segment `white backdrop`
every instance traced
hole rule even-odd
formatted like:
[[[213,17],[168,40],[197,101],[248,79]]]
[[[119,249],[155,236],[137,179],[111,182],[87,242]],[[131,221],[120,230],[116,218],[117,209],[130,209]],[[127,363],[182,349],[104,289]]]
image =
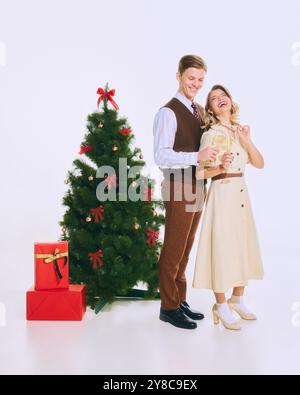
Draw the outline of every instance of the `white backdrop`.
[[[183,55],[193,53],[202,56],[208,64],[208,72],[204,88],[197,99],[203,103],[211,84],[222,83],[228,87],[241,108],[241,122],[252,125],[252,137],[265,156],[266,168],[262,171],[249,168],[247,177],[265,262],[270,265],[280,263],[286,281],[293,274],[284,272],[285,262],[299,264],[299,160],[300,28],[299,24],[300,4],[298,0],[237,1],[165,0],[116,0],[112,2],[101,0],[26,0],[0,0],[0,91],[1,175],[0,290],[26,289],[32,284],[33,266],[32,247],[34,241],[55,241],[61,232],[58,223],[64,211],[61,201],[66,188],[64,180],[78,152],[85,130],[86,116],[96,109],[96,89],[108,82],[116,91],[115,98],[120,107],[120,114],[127,117],[135,133],[137,146],[141,147],[149,167],[154,166],[152,146],[152,122],[157,109],[173,96],[177,88],[175,75],[179,58]]]

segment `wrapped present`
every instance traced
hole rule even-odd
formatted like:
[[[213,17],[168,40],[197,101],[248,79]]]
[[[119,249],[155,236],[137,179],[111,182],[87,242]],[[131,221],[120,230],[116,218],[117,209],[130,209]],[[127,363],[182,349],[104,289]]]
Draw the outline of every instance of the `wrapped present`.
[[[85,285],[70,285],[68,290],[48,290],[38,291],[33,288],[27,291],[26,303],[27,307],[27,321],[82,321],[86,308],[86,304],[85,293],[86,289]]]
[[[68,241],[60,241],[62,242],[48,243],[35,243],[34,246],[35,270],[35,290],[66,289],[69,287],[69,276],[68,253]]]

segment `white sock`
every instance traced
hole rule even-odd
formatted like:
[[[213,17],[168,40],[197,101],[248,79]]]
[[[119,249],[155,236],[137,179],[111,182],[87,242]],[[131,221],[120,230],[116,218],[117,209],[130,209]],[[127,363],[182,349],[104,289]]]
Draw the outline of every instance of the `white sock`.
[[[218,304],[217,303],[217,308],[219,313],[224,321],[229,324],[232,324],[236,322],[236,320],[233,315],[227,303],[225,302],[226,303]]]
[[[253,314],[245,305],[242,296],[236,296],[232,295],[232,297],[230,299],[231,302],[235,304],[238,309],[247,314]]]

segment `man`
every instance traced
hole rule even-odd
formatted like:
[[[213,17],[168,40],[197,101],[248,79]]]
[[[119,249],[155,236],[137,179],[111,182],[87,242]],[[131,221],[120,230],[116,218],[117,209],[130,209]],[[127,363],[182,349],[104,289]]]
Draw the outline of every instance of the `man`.
[[[174,98],[158,111],[154,123],[154,153],[155,161],[162,171],[165,177],[162,184],[162,192],[166,213],[165,234],[163,247],[159,262],[159,277],[161,301],[160,319],[177,327],[188,329],[194,329],[198,326],[194,320],[200,320],[204,318],[203,314],[192,310],[186,300],[186,281],[185,272],[195,235],[201,216],[201,210],[190,212],[187,208],[190,201],[184,192],[190,186],[194,195],[197,190],[197,183],[195,175],[196,166],[203,161],[214,161],[218,151],[210,146],[199,152],[203,121],[204,110],[200,105],[194,102],[194,98],[202,87],[207,70],[206,64],[202,58],[194,55],[187,55],[181,58],[176,76],[179,83],[179,88]],[[181,198],[177,200],[178,192],[182,192]]]

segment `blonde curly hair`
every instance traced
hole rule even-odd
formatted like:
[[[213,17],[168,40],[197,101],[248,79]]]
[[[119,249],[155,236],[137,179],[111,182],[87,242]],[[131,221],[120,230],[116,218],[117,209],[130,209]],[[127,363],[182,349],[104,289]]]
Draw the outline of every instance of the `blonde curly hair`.
[[[218,90],[222,90],[231,101],[232,106],[231,110],[231,114],[230,121],[234,124],[236,124],[238,120],[239,112],[239,106],[234,102],[230,93],[228,89],[221,85],[217,84],[212,87],[207,97],[205,108],[204,125],[203,129],[207,130],[212,126],[217,124],[220,122],[216,116],[212,111],[209,106],[209,103],[210,97],[213,91]]]

